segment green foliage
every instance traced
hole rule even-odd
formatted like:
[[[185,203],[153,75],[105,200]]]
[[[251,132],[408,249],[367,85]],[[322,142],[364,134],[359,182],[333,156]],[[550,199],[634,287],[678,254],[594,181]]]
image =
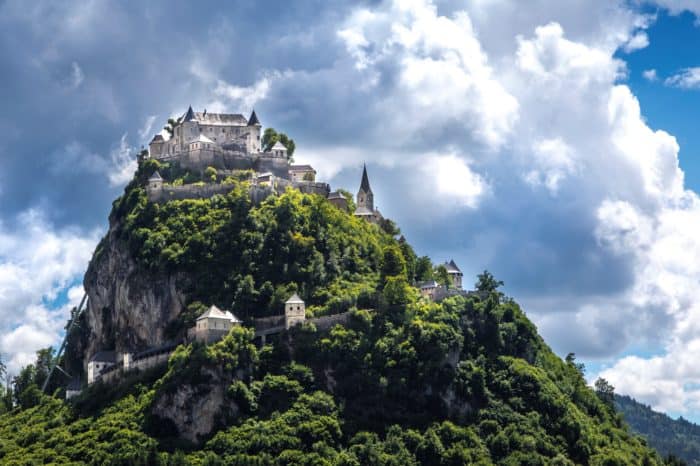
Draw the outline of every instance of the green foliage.
[[[615,396],[614,391],[614,387],[610,384],[603,378],[598,378],[594,383],[596,395],[600,398],[603,403],[612,409],[614,409],[614,400]]]
[[[421,256],[416,259],[415,268],[415,280],[418,282],[428,281],[434,279],[433,265],[430,258],[427,256]]]
[[[92,387],[73,407],[46,396],[34,407],[0,416],[0,459],[4,464],[89,461],[96,464],[259,464],[397,465],[526,464],[659,465],[664,463],[642,440],[629,433],[619,417],[590,389],[572,360],[564,362],[550,351],[515,301],[500,302],[495,291],[485,299],[452,297],[439,304],[410,299],[391,320],[383,312],[355,311],[347,325],[319,333],[311,324],[288,333],[278,344],[258,350],[251,342],[253,332],[237,326],[218,344],[180,346],[171,357],[166,372],[153,383],[130,381],[120,393],[113,391],[102,404],[84,407],[109,387]],[[173,430],[149,416],[149,407],[157,397],[189,385],[193,397],[213,389],[213,373],[228,377],[226,396],[238,409],[223,408],[217,429],[203,444],[168,443]],[[407,278],[397,275],[388,278],[385,290]],[[173,451],[173,444],[188,451]]]
[[[645,405],[627,396],[615,395],[615,406],[622,414],[633,431],[643,436],[651,446],[664,456],[666,465],[679,465],[686,464],[694,466],[700,465],[700,426],[686,420],[681,417],[675,420],[664,414],[652,410],[650,406]]]
[[[37,351],[36,362],[21,369],[18,375],[13,378],[13,404],[25,409],[35,406],[40,403],[42,398],[41,389],[47,377],[54,358],[53,359],[54,349],[50,347]],[[47,393],[51,393],[61,385],[55,377],[47,387]]]
[[[262,146],[264,151],[269,151],[278,141],[287,148],[287,156],[290,163],[293,162],[293,156],[296,147],[294,140],[290,138],[284,133],[279,133],[272,128],[266,128],[261,139]]]
[[[292,291],[298,291],[311,311],[317,315],[345,311],[354,306],[366,305],[378,284],[382,248],[391,246],[397,261],[403,260],[395,239],[369,224],[335,208],[322,197],[289,190],[283,195],[270,197],[258,206],[252,205],[245,185],[234,183],[229,194],[208,199],[173,201],[163,204],[149,203],[142,188],[134,187],[116,204],[113,216],[123,218],[119,234],[141,266],[154,272],[179,272],[188,277],[185,290],[192,300],[228,308],[241,317],[262,316],[279,313],[282,305]],[[183,323],[170,330],[181,331],[186,327]],[[181,319],[192,317],[188,314]]]
[[[475,284],[475,289],[480,292],[484,292],[489,293],[497,291],[498,288],[504,285],[504,281],[496,280],[495,278],[488,270],[483,270],[485,271],[477,276],[477,281]]]
[[[16,400],[20,407],[0,416],[0,461],[4,464],[89,464],[302,465],[437,465],[488,464],[572,465],[662,464],[660,457],[630,431],[608,402],[613,388],[597,387],[600,397],[587,385],[573,355],[562,361],[545,344],[516,302],[502,299],[498,281],[486,272],[479,277],[476,296],[455,296],[438,303],[421,300],[410,282],[432,276],[431,260],[417,257],[406,241],[333,207],[326,199],[292,190],[253,206],[245,185],[233,180],[230,194],[209,199],[149,203],[142,185],[155,170],[177,170],[145,159],[122,197],[115,202],[111,216],[118,237],[144,274],[177,274],[190,303],[185,312],[166,329],[168,335],[178,336],[208,304],[218,304],[245,318],[277,314],[288,295],[297,291],[306,301],[311,315],[352,309],[347,324],[320,331],[312,322],[292,329],[259,350],[252,342],[253,330],[236,326],[220,342],[207,346],[197,343],[177,347],[165,368],[127,377],[123,384],[93,385],[71,404],[36,392],[52,353],[44,353],[15,380]],[[154,413],[159,400],[184,396],[195,408],[209,392],[222,394],[212,433],[193,445],[177,439],[177,426]],[[449,282],[444,266],[436,268],[437,280]],[[101,260],[100,245],[93,260]]]
[[[451,282],[449,275],[445,266],[441,264],[435,269],[434,274],[435,279],[438,284],[450,288]]]
[[[406,277],[406,262],[400,248],[395,245],[389,245],[383,249],[382,253],[381,270],[381,282],[385,283],[388,278],[400,276],[404,278]]]

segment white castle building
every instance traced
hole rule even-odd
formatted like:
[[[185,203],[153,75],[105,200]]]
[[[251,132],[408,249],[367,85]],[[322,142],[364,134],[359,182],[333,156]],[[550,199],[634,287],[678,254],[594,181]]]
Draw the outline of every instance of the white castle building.
[[[158,159],[165,159],[198,149],[206,149],[210,150],[231,148],[253,154],[261,152],[261,125],[254,110],[248,120],[242,114],[229,114],[201,112],[194,112],[191,105],[187,112],[179,119],[172,129],[172,137],[166,141],[159,133],[154,137],[149,146],[151,157]],[[282,146],[285,154],[280,154],[286,156],[286,149]]]

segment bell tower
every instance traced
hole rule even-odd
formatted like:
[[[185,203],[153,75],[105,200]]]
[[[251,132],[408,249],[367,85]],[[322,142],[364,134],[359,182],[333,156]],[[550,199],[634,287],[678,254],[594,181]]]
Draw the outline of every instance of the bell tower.
[[[363,207],[372,212],[374,211],[373,193],[370,186],[366,168],[366,164],[363,167],[363,173],[360,188],[357,195],[357,208]]]

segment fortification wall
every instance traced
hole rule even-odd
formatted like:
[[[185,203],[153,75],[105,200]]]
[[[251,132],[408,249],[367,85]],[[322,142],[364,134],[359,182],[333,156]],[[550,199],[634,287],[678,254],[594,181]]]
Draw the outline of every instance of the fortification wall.
[[[328,198],[330,191],[330,186],[328,183],[305,181],[300,181],[298,182],[293,182],[292,185],[297,189],[303,193],[310,194],[317,194]]]
[[[165,185],[160,188],[146,188],[148,200],[152,202],[161,203],[174,200],[195,199],[207,199],[217,194],[228,194],[235,186],[228,184],[210,184],[198,185],[190,184],[192,185],[175,186]],[[274,192],[273,188],[269,186],[259,185],[250,186],[249,192],[252,202],[257,205],[262,202]]]
[[[289,168],[288,161],[284,158],[263,155],[258,157],[257,157],[254,163],[254,169],[260,173],[270,172],[277,177],[287,179],[289,176]]]
[[[270,316],[272,317],[258,318],[254,319],[254,325],[255,331],[262,331],[274,328],[280,327],[284,327],[285,321],[285,316],[283,315]]]
[[[338,324],[347,325],[351,314],[350,311],[343,313],[309,319],[308,321],[314,324],[318,330],[326,331]]]
[[[163,364],[167,362],[174,349],[171,349],[165,352],[155,354],[151,356],[138,359],[131,362],[129,366],[129,370],[135,370],[133,369],[144,370],[149,369],[156,366]]]
[[[158,161],[176,161],[183,168],[202,173],[209,166],[219,169],[230,170],[254,170],[259,173],[272,172],[276,177],[289,179],[289,165],[285,157],[274,157],[268,154],[247,154],[236,150],[216,149],[198,149],[190,150],[176,154],[167,154],[155,156]]]
[[[122,373],[122,368],[119,366],[111,366],[107,371],[103,371],[97,379],[98,380],[104,383],[109,383],[119,379]]]
[[[188,185],[178,186],[165,185],[159,189],[155,189],[147,188],[147,195],[150,202],[165,202],[173,200],[194,199],[199,199],[210,198],[216,194],[226,194],[232,190],[235,186],[224,184],[209,184],[199,185],[192,184]]]

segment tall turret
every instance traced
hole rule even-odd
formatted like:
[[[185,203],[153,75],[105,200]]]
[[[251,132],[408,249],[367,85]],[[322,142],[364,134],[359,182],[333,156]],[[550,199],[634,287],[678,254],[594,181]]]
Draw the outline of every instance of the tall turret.
[[[250,129],[250,140],[249,140],[251,152],[261,152],[261,136],[260,131],[262,126],[258,118],[254,109],[253,109],[249,119],[247,125]]]
[[[371,212],[374,212],[374,206],[373,193],[370,186],[369,182],[366,167],[366,163],[363,167],[363,171],[361,183],[360,188],[357,195],[357,203],[358,211],[360,208],[364,208]]]

